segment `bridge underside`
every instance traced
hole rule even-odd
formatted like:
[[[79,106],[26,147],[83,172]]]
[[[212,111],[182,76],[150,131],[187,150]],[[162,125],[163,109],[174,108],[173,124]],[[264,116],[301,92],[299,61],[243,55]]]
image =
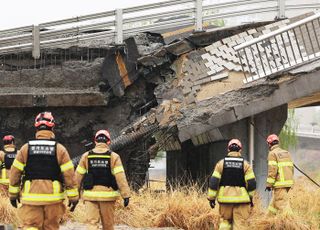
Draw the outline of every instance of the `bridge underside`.
[[[312,106],[319,106],[320,104],[320,92],[317,92],[305,97],[297,99],[288,103],[288,107],[291,109],[303,107]]]

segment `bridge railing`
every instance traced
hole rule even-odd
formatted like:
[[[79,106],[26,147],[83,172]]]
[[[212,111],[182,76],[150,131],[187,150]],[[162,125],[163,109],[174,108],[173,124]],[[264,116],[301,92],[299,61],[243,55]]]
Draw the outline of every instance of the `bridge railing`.
[[[234,47],[237,52],[245,77],[245,82],[250,82],[297,66],[310,61],[320,56],[320,13],[318,13],[274,31],[270,31],[269,33]]]
[[[34,25],[4,30],[0,31],[0,54],[15,54],[21,52],[32,51],[33,57],[36,59],[40,58],[41,50],[54,47],[78,45],[85,41],[98,39],[103,40],[108,44],[122,44],[125,37],[141,32],[148,31],[152,32],[159,31],[165,32],[169,29],[191,26],[195,31],[203,31],[203,25],[209,25],[215,20],[219,19],[232,18],[251,14],[272,13],[272,15],[280,18],[285,17],[285,13],[289,10],[295,10],[298,6],[286,4],[289,1],[281,0],[232,0],[214,4],[209,0],[172,0],[156,3],[110,11],[43,23],[38,25]],[[298,9],[313,9],[320,8],[320,4],[310,4],[300,3]],[[262,2],[265,7],[260,7]]]

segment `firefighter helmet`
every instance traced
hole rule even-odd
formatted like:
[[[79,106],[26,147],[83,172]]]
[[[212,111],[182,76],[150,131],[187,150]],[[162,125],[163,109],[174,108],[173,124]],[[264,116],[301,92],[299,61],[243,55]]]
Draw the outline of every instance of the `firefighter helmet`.
[[[96,133],[95,138],[95,142],[103,141],[103,142],[105,141],[108,145],[111,144],[111,140],[110,133],[106,130],[100,130]]]
[[[268,144],[272,145],[276,143],[279,143],[279,138],[276,134],[272,134],[268,136],[266,141],[267,141]]]
[[[35,119],[35,124],[33,125],[37,128],[41,128],[40,127],[44,126],[48,128],[53,128],[55,125],[54,117],[53,117],[51,112],[40,112]]]
[[[240,141],[241,140],[235,139],[233,139],[229,141],[228,146],[228,150],[231,151],[238,151],[242,149],[242,145]]]
[[[3,141],[4,145],[13,143],[14,141],[14,136],[12,135],[7,135],[3,137]]]

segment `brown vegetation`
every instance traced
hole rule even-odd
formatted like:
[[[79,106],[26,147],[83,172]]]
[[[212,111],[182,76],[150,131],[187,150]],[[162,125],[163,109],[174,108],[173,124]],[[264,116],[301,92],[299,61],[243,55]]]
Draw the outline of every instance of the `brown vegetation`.
[[[213,211],[210,207],[206,199],[206,194],[200,191],[196,185],[188,188],[182,187],[174,191],[159,193],[148,190],[132,196],[131,202],[128,208],[123,208],[122,202],[118,202],[116,212],[116,222],[119,224],[125,224],[134,227],[175,227],[183,229],[216,229],[219,221],[218,206]],[[256,197],[255,201],[255,206],[250,217],[248,229],[260,229],[265,230],[269,229],[290,230],[308,230],[319,229],[320,223],[320,190],[308,181],[302,180],[298,180],[295,186],[290,192],[290,198],[293,211],[293,215],[280,215],[276,217],[271,217],[266,215],[266,209],[262,208],[260,200]],[[17,223],[17,216],[16,212],[10,205],[7,199],[0,199],[0,210],[2,214],[0,220],[3,223]],[[77,222],[85,223],[86,215],[84,204],[80,203],[73,215],[69,213],[65,216]]]

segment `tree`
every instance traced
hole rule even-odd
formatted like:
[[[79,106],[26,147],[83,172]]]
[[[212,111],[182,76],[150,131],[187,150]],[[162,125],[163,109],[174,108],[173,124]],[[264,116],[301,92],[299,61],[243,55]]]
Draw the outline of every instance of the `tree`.
[[[296,134],[298,128],[299,122],[297,118],[295,118],[295,113],[294,109],[289,109],[288,112],[288,117],[286,122],[280,133],[279,137],[280,139],[280,144],[282,148],[287,149],[289,148],[294,149],[296,148],[298,142]]]

